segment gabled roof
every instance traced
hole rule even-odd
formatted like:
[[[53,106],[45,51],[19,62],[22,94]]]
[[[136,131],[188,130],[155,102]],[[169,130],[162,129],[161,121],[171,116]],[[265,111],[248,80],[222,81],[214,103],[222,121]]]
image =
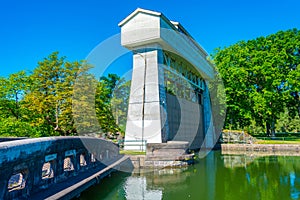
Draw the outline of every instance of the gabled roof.
[[[143,13],[154,16],[160,17],[166,21],[170,26],[172,28],[175,30],[179,30],[181,31],[188,36],[192,38],[192,37],[186,30],[179,22],[172,21],[170,20],[165,16],[162,13],[154,11],[144,9],[140,8],[138,8],[128,16],[117,25],[121,27],[133,18],[139,13]]]
[[[159,12],[148,10],[140,8],[138,8],[128,16],[117,25],[120,26],[120,27],[127,23],[129,21],[135,16],[139,13],[143,13],[155,16],[159,16],[159,17],[163,16],[163,14]],[[165,15],[164,17],[166,18]]]

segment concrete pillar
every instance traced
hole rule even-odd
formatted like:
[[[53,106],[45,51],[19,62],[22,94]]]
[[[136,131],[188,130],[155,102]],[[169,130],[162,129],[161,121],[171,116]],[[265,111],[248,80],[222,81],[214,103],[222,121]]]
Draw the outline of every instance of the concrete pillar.
[[[159,61],[162,57],[161,50],[149,48],[145,48],[144,50],[138,52],[134,51],[133,60],[133,69],[131,87],[129,102],[127,123],[125,137],[125,149],[135,149],[140,147],[137,147],[143,143],[139,142],[136,143],[128,141],[141,140],[147,140],[147,143],[159,143],[163,142],[162,129],[164,125],[161,120],[161,113],[164,109],[160,106],[165,103],[159,96],[163,96],[164,91],[163,82],[163,73],[161,78],[159,67]],[[131,146],[135,144],[139,144],[136,146]],[[144,145],[143,149],[145,149]]]
[[[211,105],[211,101],[208,87],[207,82],[204,87],[203,99],[204,111],[204,124],[205,144],[205,148],[206,148],[210,149],[214,147],[214,136],[215,138],[213,119]]]
[[[54,182],[56,183],[64,173],[64,160],[65,156],[64,154],[65,152],[64,151],[62,152],[57,153],[57,157],[54,163],[53,169],[54,171]]]
[[[163,63],[163,50],[158,50],[159,54],[158,55],[158,64],[159,62],[158,71],[159,89],[159,94],[160,108],[160,112],[161,128],[162,142],[167,142],[170,133],[168,120],[167,113],[167,95],[165,87],[165,81]]]
[[[35,188],[35,181],[36,179],[41,180],[41,175],[42,167],[40,167],[40,160],[35,160],[29,164],[29,168],[26,170],[28,170],[26,176],[26,190],[27,196],[30,196],[30,192],[34,190]],[[37,165],[37,169],[36,167]],[[41,160],[41,157],[40,158]]]

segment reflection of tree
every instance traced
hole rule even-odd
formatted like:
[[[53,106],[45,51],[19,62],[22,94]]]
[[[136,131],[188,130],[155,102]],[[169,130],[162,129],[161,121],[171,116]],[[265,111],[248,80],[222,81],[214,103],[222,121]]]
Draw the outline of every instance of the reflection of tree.
[[[243,166],[228,168],[224,166],[224,162],[219,152],[211,152],[207,157],[200,159],[198,163],[185,169],[164,169],[151,172],[148,170],[144,174],[142,171],[125,178],[114,179],[114,177],[105,180],[92,191],[87,193],[94,198],[84,198],[85,194],[82,195],[83,199],[124,199],[124,197],[131,197],[139,195],[139,199],[143,199],[140,197],[147,197],[154,192],[157,194],[162,194],[162,196],[154,196],[158,198],[177,200],[185,199],[222,200],[239,200],[243,199],[258,200],[299,199],[300,183],[300,157],[280,156],[261,157],[257,158]],[[114,188],[119,184],[119,189]],[[126,196],[130,193],[134,195]],[[126,180],[131,179],[131,181]]]
[[[270,157],[261,157],[254,160],[253,162],[242,167],[229,168],[221,172],[223,170],[218,170],[219,175],[217,181],[225,184],[219,184],[218,190],[217,194],[224,194],[224,197],[219,196],[219,198],[226,199],[287,199],[292,195],[291,191],[299,191],[299,185],[296,189],[296,184],[292,185],[290,183],[291,179],[290,177],[291,173],[295,175],[294,179],[300,181],[300,180],[296,175],[300,168],[300,157],[269,156]]]

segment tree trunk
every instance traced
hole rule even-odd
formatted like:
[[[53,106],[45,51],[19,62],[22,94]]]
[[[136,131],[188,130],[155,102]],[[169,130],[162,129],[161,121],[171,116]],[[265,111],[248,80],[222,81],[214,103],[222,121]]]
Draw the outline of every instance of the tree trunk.
[[[271,135],[270,130],[270,124],[267,120],[266,125],[266,136],[269,137]]]
[[[275,120],[272,120],[271,125],[271,137],[275,137]]]
[[[20,113],[19,112],[19,107],[18,94],[19,93],[15,92],[15,102],[16,116],[17,121],[19,118]]]

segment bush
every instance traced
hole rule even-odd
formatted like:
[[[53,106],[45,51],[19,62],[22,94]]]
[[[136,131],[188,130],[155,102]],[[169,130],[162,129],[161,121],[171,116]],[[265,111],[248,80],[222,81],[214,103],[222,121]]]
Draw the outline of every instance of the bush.
[[[24,122],[20,120],[18,120],[14,118],[8,118],[4,119],[0,119],[0,136],[5,137],[38,137],[42,136],[41,130],[39,130],[39,127],[35,127],[30,125],[28,122]]]

